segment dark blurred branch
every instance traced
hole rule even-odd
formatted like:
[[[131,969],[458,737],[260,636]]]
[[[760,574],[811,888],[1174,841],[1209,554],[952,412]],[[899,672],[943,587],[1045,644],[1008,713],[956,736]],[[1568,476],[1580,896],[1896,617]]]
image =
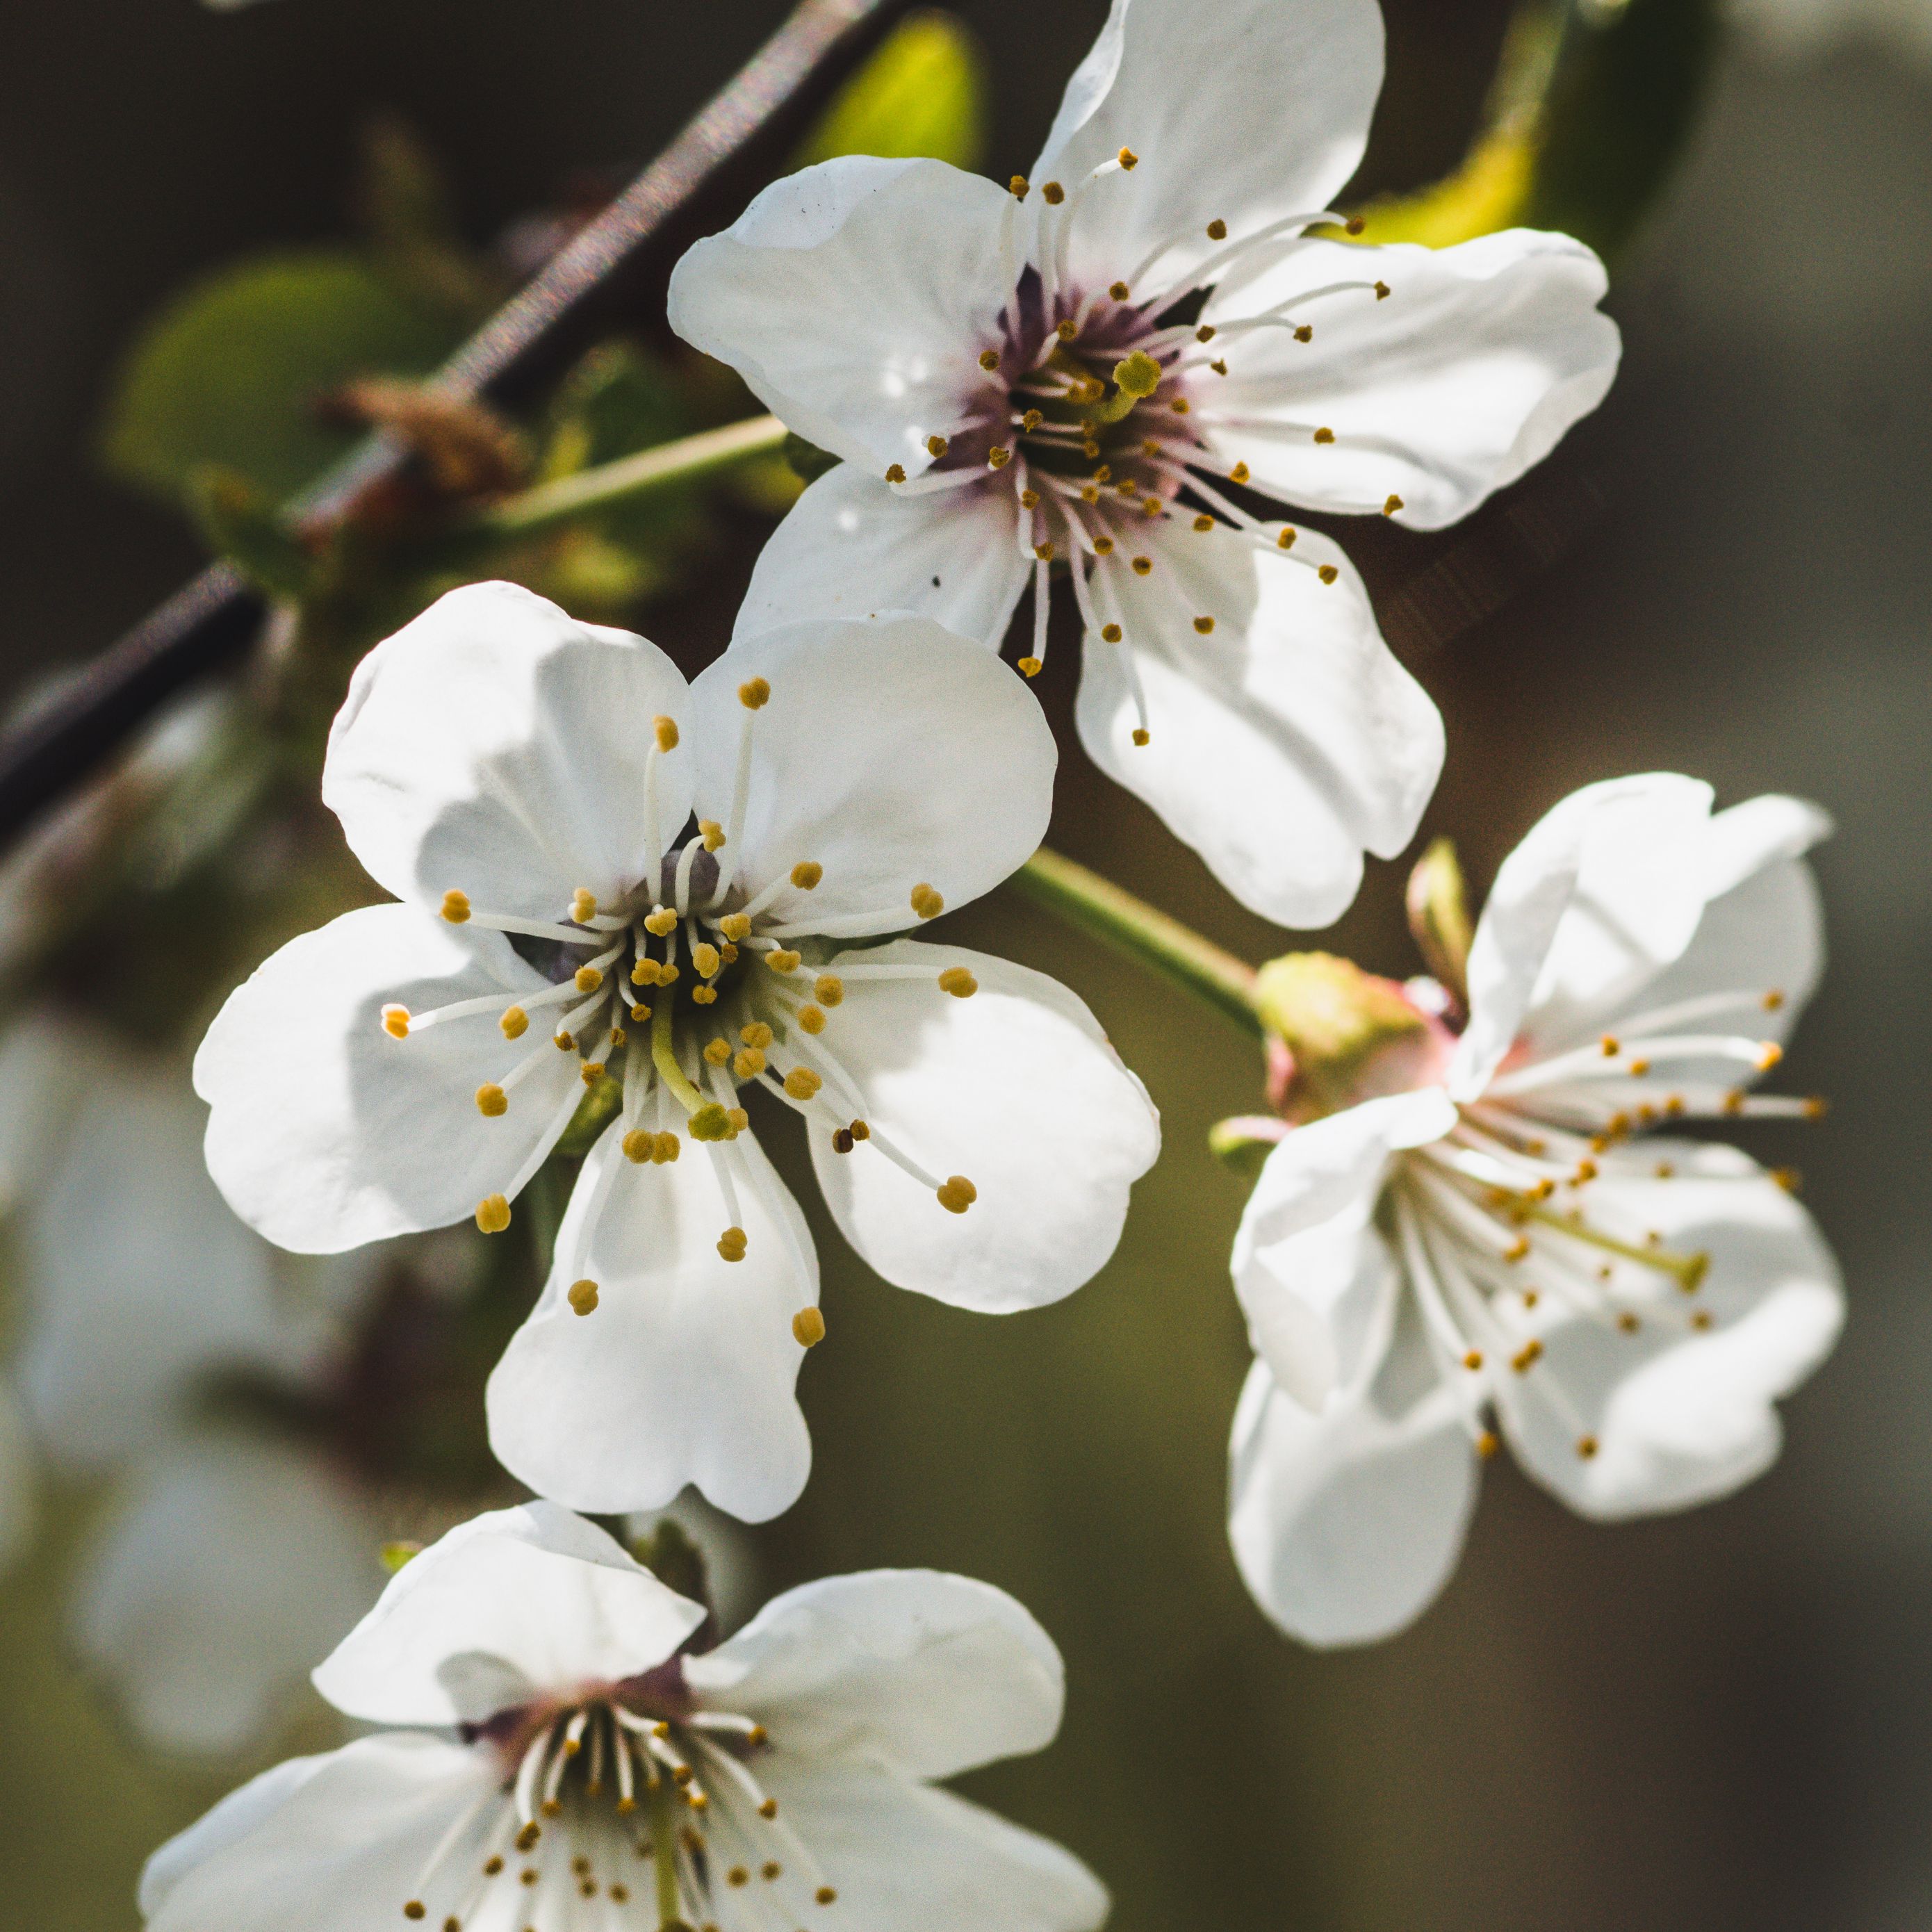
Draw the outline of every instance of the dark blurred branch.
[[[639,177],[448,362],[436,380],[452,394],[512,405],[541,389],[622,320],[659,310],[670,269],[692,239],[730,220],[802,140],[812,118],[914,0],[802,0],[787,23]],[[230,565],[213,565],[95,659],[62,695],[0,741],[0,842],[15,838],[40,812],[95,771],[170,700],[207,676],[239,664],[251,650],[266,612],[262,599]],[[376,436],[320,482],[297,506],[304,524],[332,523],[408,460],[407,452],[392,437]]]

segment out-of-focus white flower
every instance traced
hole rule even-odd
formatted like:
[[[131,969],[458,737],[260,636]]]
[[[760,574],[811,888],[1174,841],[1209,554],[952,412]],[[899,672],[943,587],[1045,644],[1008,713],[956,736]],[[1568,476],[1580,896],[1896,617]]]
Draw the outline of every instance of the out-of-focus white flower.
[[[1325,925],[1354,896],[1366,850],[1389,856],[1408,842],[1440,770],[1442,729],[1432,705],[1385,650],[1361,582],[1334,543],[1282,520],[1277,503],[1442,526],[1537,463],[1606,392],[1619,356],[1617,330],[1596,308],[1606,278],[1592,251],[1564,236],[1513,230],[1449,249],[1352,246],[1319,233],[1362,154],[1382,74],[1382,25],[1370,0],[1119,0],[1072,81],[1031,179],[1005,189],[934,160],[833,160],[768,188],[731,229],[694,246],[673,276],[669,314],[681,335],[732,366],[791,428],[842,460],[808,490],[760,556],[740,622],[753,632],[779,616],[920,610],[997,648],[1030,583],[1034,634],[1021,668],[1036,672],[1046,647],[1049,566],[1066,566],[1087,635],[1077,722],[1088,752],[1113,778],[1146,800],[1239,898],[1282,924]]]
[[[1234,1424],[1232,1534],[1241,1572],[1264,1609],[1289,1633],[1320,1644],[1366,1641],[1399,1630],[1433,1599],[1457,1560],[1484,1454],[1505,1439],[1527,1472],[1577,1511],[1606,1520],[1677,1509],[1722,1496],[1765,1470],[1780,1442],[1775,1407],[1830,1351],[1842,1320],[1841,1284],[1833,1256],[1786,1184],[1729,1144],[1668,1132],[1676,1123],[1814,1114],[1817,1102],[1752,1094],[1822,970],[1822,918],[1804,852],[1829,829],[1814,806],[1768,796],[1712,815],[1708,786],[1660,774],[1586,787],[1553,808],[1501,868],[1468,955],[1468,1023],[1455,1037],[1433,982],[1419,982],[1408,1086],[1286,1131],[1250,1202],[1234,1251],[1234,1277],[1258,1356]]]
[[[1759,44],[1781,56],[1811,56],[1847,40],[1868,40],[1881,42],[1922,63],[1932,63],[1932,0],[1730,0],[1733,16]]]
[[[283,949],[230,998],[197,1056],[196,1086],[213,1106],[206,1150],[215,1180],[243,1218],[288,1248],[323,1252],[470,1216],[494,1233],[589,1096],[604,1121],[566,1211],[546,1289],[490,1384],[491,1441],[504,1465],[539,1492],[600,1511],[661,1507],[688,1483],[742,1518],[772,1516],[802,1488],[810,1445],[793,1390],[803,1350],[822,1334],[812,1238],[738,1102],[747,1084],[802,1115],[827,1203],[853,1246],[887,1280],[956,1304],[998,1312],[1056,1300],[1089,1278],[1114,1247],[1133,1181],[1157,1151],[1156,1115],[1083,1004],[1050,980],[1000,958],[890,936],[992,889],[1034,851],[1046,826],[1055,752],[1040,712],[997,660],[928,620],[813,622],[740,644],[691,684],[644,639],[578,623],[528,591],[498,584],[455,591],[364,661],[332,732],[322,790],[363,864],[403,902],[352,913]]]
[[[1070,1853],[932,1785],[980,1763],[1042,1748],[1059,1728],[1063,1670],[1053,1644],[1020,1605],[990,1586],[932,1571],[874,1572],[810,1584],[778,1598],[738,1635],[702,1654],[686,1651],[705,1612],[662,1585],[597,1528],[542,1502],[467,1522],[410,1563],[315,1678],[345,1714],[389,1728],[332,1754],[289,1762],[240,1790],[150,1861],[140,1894],[150,1932],[358,1932],[398,1922],[479,1932],[622,1932],[704,1925],[728,1932],[847,1924],[862,1932],[1088,1932],[1106,1916],[1103,1889]]]

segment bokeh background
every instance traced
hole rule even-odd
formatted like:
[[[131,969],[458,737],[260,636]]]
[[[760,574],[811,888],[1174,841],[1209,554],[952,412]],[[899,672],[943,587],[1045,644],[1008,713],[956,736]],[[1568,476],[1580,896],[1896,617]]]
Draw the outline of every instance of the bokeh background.
[[[1837,1358],[1789,1406],[1784,1460],[1743,1496],[1686,1516],[1612,1531],[1581,1524],[1497,1462],[1459,1576],[1416,1629],[1372,1650],[1317,1656],[1276,1637],[1240,1589],[1222,1534],[1226,1430],[1247,1354],[1225,1265],[1244,1191],[1204,1151],[1209,1124],[1256,1103],[1256,1067],[1236,1034],[1004,896],[958,920],[961,938],[1014,952],[1082,991],[1163,1108],[1168,1143],[1112,1266],[1066,1305],[1004,1322],[972,1318],[881,1287],[820,1230],[830,1335],[802,1377],[818,1460],[802,1503],[752,1540],[766,1585],[872,1564],[928,1564],[977,1574],[1018,1594],[1062,1644],[1072,1685],[1066,1732],[1047,1755],[976,1778],[973,1790],[1078,1849],[1113,1886],[1120,1932],[1201,1924],[1234,1928],[1899,1932],[1932,1924],[1932,1448],[1926,1438],[1932,1306],[1924,1286],[1932,700],[1924,642],[1932,569],[1932,75],[1875,36],[1788,61],[1741,38],[1723,52],[1682,166],[1617,271],[1628,360],[1610,403],[1530,484],[1443,543],[1378,530],[1360,548],[1394,639],[1448,715],[1450,762],[1424,831],[1451,833],[1479,885],[1534,818],[1574,784],[1625,770],[1675,767],[1710,778],[1725,802],[1778,788],[1822,800],[1840,828],[1820,860],[1834,960],[1789,1063],[1793,1088],[1832,1095],[1829,1122],[1776,1144],[1844,1258],[1852,1317]],[[597,0],[288,0],[223,16],[185,0],[70,0],[0,8],[0,674],[8,694],[92,653],[203,560],[180,521],[103,478],[92,454],[104,388],[137,322],[187,277],[252,247],[340,234],[356,130],[376,107],[402,112],[445,158],[474,236],[648,157],[782,16],[781,0],[676,9]],[[63,1659],[63,1597],[91,1500],[62,1490],[37,1552],[0,1586],[0,1924],[92,1932],[130,1926],[140,1859],[252,1765],[158,1763],[117,1730]],[[1388,0],[1390,76],[1364,182],[1400,188],[1433,178],[1462,153],[1493,64],[1507,8],[1496,0]],[[1140,807],[1068,759],[1055,841],[1253,959],[1296,944],[1238,912]],[[990,171],[1024,168],[1104,9],[1098,0],[958,0],[996,76]],[[1322,944],[1406,974],[1399,866],[1372,866],[1359,905]],[[722,642],[718,608],[692,599],[666,618],[688,662]]]

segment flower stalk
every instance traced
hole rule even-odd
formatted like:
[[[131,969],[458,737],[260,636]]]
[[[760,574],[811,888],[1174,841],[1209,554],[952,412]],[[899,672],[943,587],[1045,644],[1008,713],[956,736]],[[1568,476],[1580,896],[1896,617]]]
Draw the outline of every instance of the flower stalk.
[[[1261,1038],[1263,1028],[1253,998],[1258,976],[1252,968],[1183,924],[1076,862],[1042,846],[1013,876],[1012,883],[1038,904],[1194,994],[1252,1038]]]

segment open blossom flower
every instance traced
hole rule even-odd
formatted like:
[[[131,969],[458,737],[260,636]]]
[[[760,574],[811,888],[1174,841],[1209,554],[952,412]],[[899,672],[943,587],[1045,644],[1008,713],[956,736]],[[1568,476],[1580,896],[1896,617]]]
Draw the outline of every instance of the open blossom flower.
[[[760,556],[740,622],[754,631],[778,616],[919,609],[998,648],[1029,584],[1034,627],[1020,668],[1036,673],[1046,650],[1049,572],[1065,569],[1087,636],[1077,722],[1089,754],[1159,812],[1239,898],[1283,924],[1325,925],[1354,896],[1365,850],[1389,856],[1408,842],[1441,767],[1440,719],[1381,640],[1362,583],[1333,542],[1283,520],[1279,504],[1444,526],[1537,463],[1608,388],[1619,352],[1616,330],[1596,309],[1606,279],[1591,251],[1563,236],[1514,230],[1448,249],[1356,247],[1318,232],[1362,154],[1382,74],[1382,32],[1376,0],[1116,0],[1096,44],[1075,74],[1031,178],[1005,189],[934,160],[833,160],[772,185],[730,230],[688,252],[670,284],[671,322],[693,344],[730,364],[789,427],[842,460],[808,490]]]
[[[350,1932],[414,1922],[452,1932],[659,1932],[704,1926],[727,1932],[849,1925],[856,1932],[1089,1932],[1106,1917],[1106,1895],[1087,1869],[1059,1847],[939,1790],[930,1781],[1047,1744],[1058,1730],[1064,1695],[1060,1660],[1051,1641],[1020,1605],[991,1586],[934,1571],[878,1571],[812,1583],[775,1600],[742,1632],[708,1652],[690,1648],[706,1613],[663,1586],[602,1530],[541,1502],[471,1521],[414,1559],[315,1676],[319,1688],[347,1715],[388,1728],[332,1754],[290,1761],[241,1789],[150,1861],[140,1892],[149,1932]]]
[[[493,1232],[568,1126],[597,1133],[564,1217],[548,1285],[490,1384],[491,1441],[506,1466],[541,1492],[600,1511],[662,1506],[688,1482],[741,1517],[774,1514],[802,1487],[810,1450],[793,1391],[803,1348],[820,1336],[815,1257],[803,1218],[751,1132],[743,1089],[800,1114],[832,1214],[860,1253],[887,1280],[960,1305],[1000,1312],[1052,1301],[1082,1284],[1112,1251],[1135,1180],[1157,1150],[1155,1114],[1081,1003],[1050,980],[1003,959],[891,935],[988,890],[1032,854],[1046,826],[1054,756],[1050,732],[1010,672],[928,620],[811,623],[741,644],[690,684],[652,644],[577,623],[539,597],[500,584],[454,592],[364,660],[332,732],[322,788],[359,859],[402,902],[353,912],[283,949],[230,998],[196,1060],[211,1172],[243,1218],[286,1247],[322,1252],[470,1216]]]
[[[1784,1172],[1768,1172],[1731,1145],[1670,1132],[1676,1123],[1814,1114],[1818,1102],[1751,1094],[1820,974],[1823,944],[1815,886],[1802,856],[1828,828],[1815,807],[1771,796],[1712,815],[1708,787],[1667,774],[1591,785],[1554,808],[1501,868],[1468,957],[1468,1023],[1456,1037],[1433,982],[1412,982],[1408,1024],[1378,1023],[1384,1048],[1357,1062],[1364,1101],[1282,1132],[1246,1212],[1234,1252],[1234,1279],[1258,1355],[1234,1425],[1232,1535],[1242,1573],[1264,1608],[1288,1632],[1318,1644],[1364,1641],[1398,1630],[1426,1607],[1454,1568],[1475,1496],[1479,1460],[1507,1440],[1526,1472],[1580,1513],[1609,1520],[1677,1509],[1724,1496],[1765,1470],[1780,1446],[1774,1406],[1829,1352],[1842,1319],[1838,1267]]]

